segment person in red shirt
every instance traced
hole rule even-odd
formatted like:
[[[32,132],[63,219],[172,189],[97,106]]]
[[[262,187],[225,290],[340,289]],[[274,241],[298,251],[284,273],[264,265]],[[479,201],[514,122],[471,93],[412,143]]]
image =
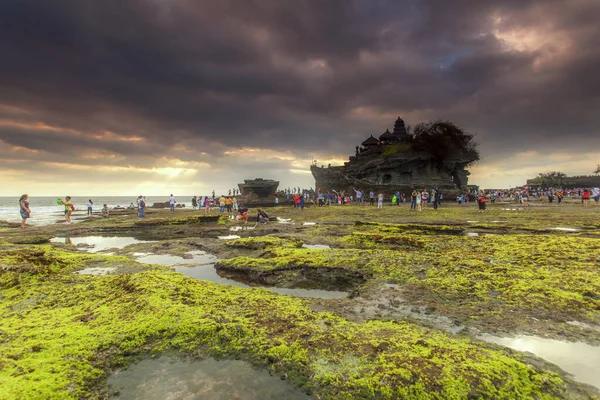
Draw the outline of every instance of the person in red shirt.
[[[582,202],[584,207],[587,207],[589,202],[590,194],[590,193],[588,189],[584,189],[582,195]]]
[[[485,212],[487,200],[485,195],[483,194],[481,194],[477,196],[478,207],[479,206],[478,212]]]

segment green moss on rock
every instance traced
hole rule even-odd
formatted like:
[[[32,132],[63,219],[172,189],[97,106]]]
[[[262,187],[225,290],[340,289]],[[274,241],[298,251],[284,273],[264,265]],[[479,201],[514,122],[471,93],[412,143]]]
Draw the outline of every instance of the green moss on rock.
[[[495,399],[531,398],[549,399],[570,397],[565,382],[559,375],[532,367],[508,350],[501,350],[406,323],[378,322],[354,323],[332,314],[313,311],[305,300],[274,294],[265,290],[229,287],[193,279],[161,269],[149,270],[135,274],[94,277],[68,273],[90,262],[90,257],[77,254],[55,253],[42,246],[30,251],[45,253],[37,263],[53,265],[51,272],[41,277],[13,267],[34,260],[33,255],[19,256],[9,251],[0,253],[1,262],[10,267],[0,273],[0,398],[47,399],[73,399],[94,397],[94,386],[104,381],[108,369],[123,362],[123,357],[143,351],[172,349],[191,354],[240,357],[288,376],[293,383],[325,399],[386,399],[403,398],[426,399],[472,398]]]

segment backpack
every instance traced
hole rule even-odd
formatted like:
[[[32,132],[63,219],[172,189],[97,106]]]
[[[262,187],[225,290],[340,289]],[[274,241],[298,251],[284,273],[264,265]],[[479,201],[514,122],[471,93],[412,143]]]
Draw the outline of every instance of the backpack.
[[[146,204],[144,200],[143,199],[140,203],[140,207],[143,208],[147,207],[146,206]]]

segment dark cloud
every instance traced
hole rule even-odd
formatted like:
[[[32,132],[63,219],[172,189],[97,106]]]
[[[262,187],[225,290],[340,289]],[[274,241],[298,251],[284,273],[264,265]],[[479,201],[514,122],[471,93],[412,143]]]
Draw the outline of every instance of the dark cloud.
[[[409,115],[416,119],[448,118],[478,133],[483,153],[491,158],[529,146],[578,150],[600,144],[596,130],[600,120],[600,75],[600,34],[597,21],[600,16],[600,3],[595,0],[560,1],[506,0],[487,1],[471,0],[386,0],[305,0],[301,1],[251,0],[197,1],[193,0],[63,1],[11,0],[0,3],[0,105],[25,110],[23,115],[10,108],[0,109],[0,117],[13,121],[40,122],[79,133],[66,142],[53,130],[0,128],[0,140],[11,145],[55,153],[66,152],[104,151],[133,158],[154,157],[173,153],[176,146],[183,144],[191,151],[221,152],[228,147],[286,148],[297,154],[350,152],[360,138],[392,126],[394,114]],[[91,138],[106,130],[122,138],[144,137],[144,142]]]

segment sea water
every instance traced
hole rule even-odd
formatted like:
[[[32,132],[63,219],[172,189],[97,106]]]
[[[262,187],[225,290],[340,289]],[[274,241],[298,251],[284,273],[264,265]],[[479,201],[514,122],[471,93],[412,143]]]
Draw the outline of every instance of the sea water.
[[[78,222],[76,220],[87,217],[87,204],[90,199],[93,201],[93,212],[95,216],[100,216],[104,204],[107,204],[109,211],[118,207],[125,208],[137,203],[137,195],[131,196],[94,196],[90,197],[72,196],[72,202],[75,207],[75,211],[72,215],[73,222]],[[63,199],[67,196],[36,197],[30,194],[29,199],[30,207],[32,214],[27,223],[33,225],[47,225],[55,223],[58,220],[64,219],[64,206],[57,204],[57,198]],[[0,220],[12,222],[20,222],[21,220],[19,209],[19,197],[0,197]],[[150,197],[146,197],[146,203],[149,207],[155,202],[165,202],[169,201],[169,196],[154,196]],[[176,197],[177,204],[185,204],[185,208],[191,208],[191,202],[193,196],[186,196]]]

